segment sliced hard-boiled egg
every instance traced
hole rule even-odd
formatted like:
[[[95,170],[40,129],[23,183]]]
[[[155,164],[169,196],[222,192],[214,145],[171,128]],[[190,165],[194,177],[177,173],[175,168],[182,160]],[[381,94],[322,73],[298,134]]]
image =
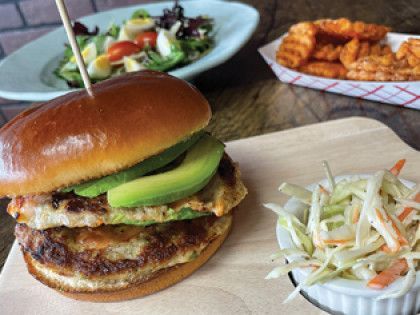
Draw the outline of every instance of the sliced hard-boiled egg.
[[[139,71],[145,69],[145,67],[140,63],[134,59],[130,57],[125,56],[123,59],[125,71],[128,72],[132,72]]]
[[[176,34],[179,30],[182,24],[181,21],[176,21],[172,26],[169,31],[171,34],[175,36]]]
[[[131,19],[126,22],[125,27],[126,31],[129,36],[133,38],[134,37],[141,32],[152,29],[154,27],[155,23],[153,19],[151,18],[134,18],[136,19]]]
[[[141,59],[145,57],[146,57],[146,53],[143,51],[139,51],[141,52],[125,57],[128,57],[135,60]],[[116,61],[110,63],[112,64],[110,65],[114,66],[123,65],[124,63],[124,59],[122,58]]]
[[[164,57],[166,57],[170,55],[172,50],[172,46],[175,40],[176,40],[175,36],[168,31],[169,30],[161,29],[158,34],[156,44],[157,49],[160,54]]]
[[[133,39],[129,34],[127,31],[126,27],[124,26],[123,25],[120,29],[118,36],[118,41],[131,40]]]
[[[97,56],[97,49],[95,43],[92,42],[87,45],[86,46],[82,51],[81,54],[85,64],[88,64],[92,62]],[[75,63],[76,63],[76,59],[74,55],[70,58],[70,62]]]
[[[73,71],[77,70],[78,67],[77,66],[75,62],[68,61],[62,68],[63,71]]]
[[[106,36],[106,37],[103,44],[103,51],[107,52],[109,47],[115,42],[115,39],[111,36]]]
[[[88,65],[88,73],[91,78],[96,79],[104,79],[110,76],[111,72],[111,65],[108,59],[107,55],[104,54],[99,56]]]

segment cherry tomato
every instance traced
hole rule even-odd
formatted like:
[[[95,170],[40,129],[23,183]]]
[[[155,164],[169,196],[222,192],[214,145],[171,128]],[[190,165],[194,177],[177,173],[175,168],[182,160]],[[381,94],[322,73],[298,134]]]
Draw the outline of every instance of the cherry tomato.
[[[143,49],[148,45],[152,48],[156,47],[156,42],[158,34],[155,32],[143,32],[139,34],[138,34],[135,39],[135,43],[142,49]]]
[[[140,51],[142,49],[132,41],[125,40],[127,41],[120,41],[113,44],[108,48],[107,54],[110,61],[113,62],[117,61],[121,59],[125,56],[128,56],[136,53]]]

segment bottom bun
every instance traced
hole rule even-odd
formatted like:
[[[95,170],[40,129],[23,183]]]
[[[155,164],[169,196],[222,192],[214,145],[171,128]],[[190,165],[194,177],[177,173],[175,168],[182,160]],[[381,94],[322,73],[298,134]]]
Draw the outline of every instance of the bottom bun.
[[[95,302],[112,302],[128,300],[137,298],[152,294],[171,286],[187,277],[205,263],[218,249],[222,244],[230,232],[232,219],[230,220],[229,227],[220,235],[211,242],[200,254],[197,258],[192,261],[174,266],[157,272],[152,278],[147,281],[119,290],[107,292],[67,292],[54,289],[61,294],[72,299]],[[45,279],[38,268],[42,268],[41,264],[37,263],[28,252],[24,252],[23,255],[30,274],[43,283],[47,285],[49,281]]]

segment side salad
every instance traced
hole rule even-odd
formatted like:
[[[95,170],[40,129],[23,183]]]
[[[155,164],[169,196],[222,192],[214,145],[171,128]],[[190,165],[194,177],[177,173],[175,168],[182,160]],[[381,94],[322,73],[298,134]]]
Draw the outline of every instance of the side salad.
[[[304,282],[299,284],[286,301],[296,296],[303,287],[327,281],[337,277],[355,280],[364,280],[369,288],[381,290],[403,276],[402,286],[395,291],[380,295],[377,299],[394,298],[399,297],[410,291],[416,280],[416,273],[419,269],[420,251],[420,230],[419,226],[420,194],[420,184],[410,189],[398,177],[406,161],[401,159],[389,170],[382,170],[367,178],[354,177],[338,181],[332,176],[328,163],[323,162],[329,186],[325,187],[319,184],[312,192],[300,186],[284,183],[279,187],[280,192],[297,199],[304,205],[304,215],[301,220],[281,206],[273,203],[263,205],[279,215],[279,224],[287,230],[295,247],[284,249],[271,258],[294,257],[293,262],[275,268],[267,275],[266,279],[278,278],[296,268],[309,268],[311,272]]]
[[[214,45],[213,31],[214,25],[213,19],[206,16],[198,16],[194,18],[186,17],[182,6],[176,0],[173,9],[164,9],[162,16],[152,16],[144,9],[136,10],[128,20],[119,25],[112,23],[106,31],[101,33],[97,27],[91,32],[86,26],[79,22],[75,22],[73,26],[74,32],[90,77],[93,83],[124,73],[148,69],[160,71],[168,71],[195,61],[208,52]],[[54,72],[56,76],[65,80],[70,87],[84,87],[83,82],[70,46],[66,44],[63,58]]]

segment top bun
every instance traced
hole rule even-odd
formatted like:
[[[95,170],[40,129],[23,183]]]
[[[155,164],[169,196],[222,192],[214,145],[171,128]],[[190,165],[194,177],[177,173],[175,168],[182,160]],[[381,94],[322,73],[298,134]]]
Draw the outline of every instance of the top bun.
[[[57,189],[114,173],[131,166],[172,146],[207,126],[211,116],[211,111],[208,103],[198,90],[184,81],[163,73],[152,71],[143,71],[121,76],[93,85],[94,98],[90,97],[85,90],[70,93],[24,111],[0,129],[0,196],[15,196],[50,192]]]

